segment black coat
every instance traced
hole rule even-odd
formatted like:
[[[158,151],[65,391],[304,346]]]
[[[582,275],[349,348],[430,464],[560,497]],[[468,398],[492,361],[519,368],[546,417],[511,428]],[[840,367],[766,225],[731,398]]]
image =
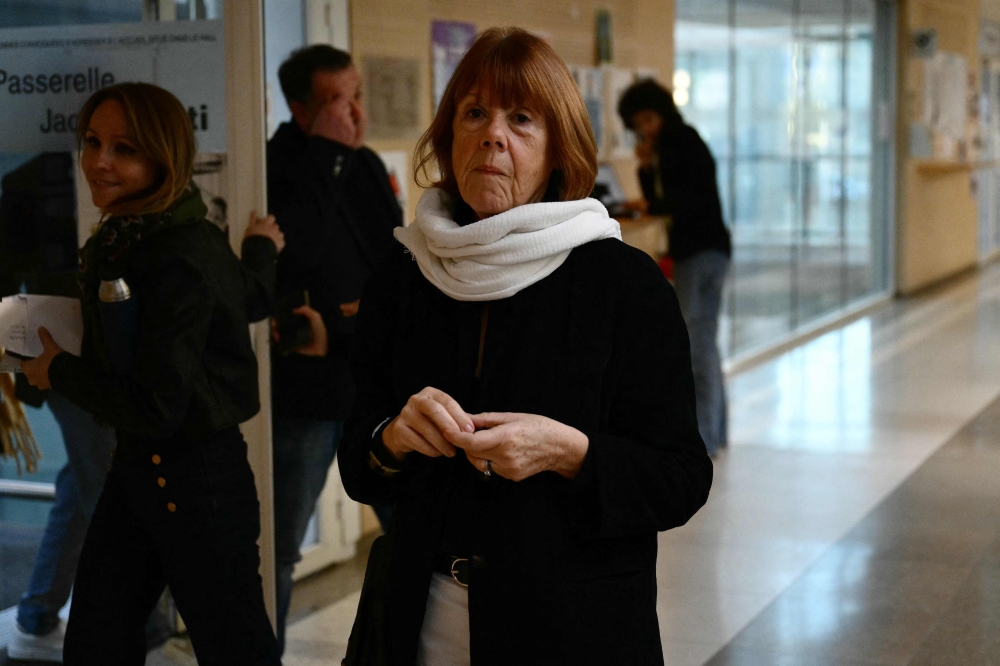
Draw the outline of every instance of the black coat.
[[[708,148],[695,129],[680,122],[665,125],[661,132],[658,145],[659,173],[652,168],[640,169],[639,177],[644,195],[649,203],[649,213],[656,215],[671,215],[672,221],[669,236],[669,255],[676,260],[683,260],[704,251],[715,250],[731,256],[731,237],[724,223],[716,176],[716,163]]]
[[[662,664],[656,609],[657,532],[684,524],[707,500],[713,470],[697,427],[687,333],[672,289],[648,256],[614,239],[581,245],[552,275],[507,299],[489,303],[481,379],[476,378],[484,304],[451,300],[430,284],[402,247],[370,281],[361,303],[355,364],[358,398],[339,450],[342,479],[350,497],[369,504],[395,503],[386,607],[393,663],[408,666],[414,662],[435,557],[440,554],[475,556],[469,591],[472,662],[479,666],[517,664]],[[402,473],[388,479],[372,471],[368,452],[381,450],[379,423],[398,414],[408,398],[428,385],[447,392],[469,413],[493,411],[541,414],[577,428],[589,437],[589,450],[578,476],[571,482],[549,471],[516,483],[495,476],[487,481],[461,456],[432,459],[411,453]]]
[[[124,276],[139,304],[137,349],[131,369],[123,376],[113,371],[95,293],[84,294],[83,307],[85,330],[82,358],[64,352],[53,360],[48,373],[54,389],[127,437],[146,440],[177,439],[195,441],[250,419],[259,411],[258,368],[248,329],[249,322],[266,317],[272,306],[276,248],[270,240],[257,236],[244,241],[242,264],[215,226],[203,219],[168,227],[144,238],[127,259]],[[93,238],[84,249],[84,255],[93,257],[97,244]]]
[[[283,123],[268,144],[268,172],[269,208],[285,234],[286,246],[278,261],[277,293],[279,297],[307,289],[311,306],[320,312],[330,335],[330,352],[323,358],[294,354],[285,357],[275,353],[272,357],[273,408],[276,416],[323,420],[344,420],[348,415],[354,393],[348,360],[354,339],[355,317],[344,318],[339,305],[360,299],[365,281],[395,244],[391,231],[402,223],[402,215],[385,168],[377,154],[366,148],[356,150],[323,138],[306,136],[295,123]]]

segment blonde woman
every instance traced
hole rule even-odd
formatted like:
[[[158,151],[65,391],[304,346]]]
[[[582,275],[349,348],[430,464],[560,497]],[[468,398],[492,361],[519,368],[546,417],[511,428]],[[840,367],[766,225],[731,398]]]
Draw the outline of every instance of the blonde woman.
[[[246,322],[267,316],[277,253],[285,242],[273,219],[254,220],[244,242],[242,266],[219,231],[205,220],[206,206],[191,180],[195,146],[190,120],[183,106],[171,93],[150,84],[124,83],[100,90],[87,101],[79,115],[80,161],[95,203],[105,217],[84,249],[81,275],[85,332],[82,358],[62,351],[42,329],[45,354],[22,365],[32,385],[52,389],[115,428],[119,444],[80,557],[64,651],[64,664],[144,664],[146,651],[144,624],[165,585],[169,585],[201,664],[280,664],[275,641],[265,610],[258,568],[259,508],[245,444],[237,426],[258,412],[257,368]]]

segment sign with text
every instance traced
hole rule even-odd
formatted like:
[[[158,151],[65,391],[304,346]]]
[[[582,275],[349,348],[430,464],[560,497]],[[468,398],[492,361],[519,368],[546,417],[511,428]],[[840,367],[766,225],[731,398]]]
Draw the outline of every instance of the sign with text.
[[[4,131],[0,133],[0,152],[68,151],[76,148],[77,114],[88,97],[99,89],[119,82],[138,81],[156,84],[175,94],[187,109],[194,129],[199,152],[226,152],[225,68],[222,20],[160,22],[0,29],[0,116],[4,122]]]

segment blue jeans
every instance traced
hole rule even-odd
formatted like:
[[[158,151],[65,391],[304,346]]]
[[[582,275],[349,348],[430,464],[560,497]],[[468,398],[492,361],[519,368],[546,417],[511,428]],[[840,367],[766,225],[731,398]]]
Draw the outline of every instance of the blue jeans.
[[[294,566],[301,558],[301,546],[343,433],[343,422],[280,418],[275,418],[273,426],[273,450],[274,504],[278,642],[279,648],[283,653],[286,622],[292,593]]]
[[[55,502],[50,512],[28,589],[19,603],[17,621],[23,631],[36,635],[46,635],[58,626],[58,612],[69,598],[85,536],[103,487],[115,445],[115,434],[110,428],[98,425],[90,414],[55,392],[50,392],[47,397],[49,406],[62,432],[68,460],[57,476]]]
[[[694,377],[697,415],[700,432],[710,456],[727,445],[728,435],[727,400],[717,339],[723,288],[730,261],[723,252],[708,250],[674,263],[674,285],[690,339],[692,368]]]

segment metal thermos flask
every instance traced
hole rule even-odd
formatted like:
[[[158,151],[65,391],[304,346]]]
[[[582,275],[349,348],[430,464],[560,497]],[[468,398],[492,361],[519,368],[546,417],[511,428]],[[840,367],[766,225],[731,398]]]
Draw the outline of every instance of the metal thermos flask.
[[[102,280],[99,289],[99,308],[107,353],[116,374],[126,375],[132,367],[136,352],[138,333],[138,304],[124,278],[120,277],[116,279]]]

